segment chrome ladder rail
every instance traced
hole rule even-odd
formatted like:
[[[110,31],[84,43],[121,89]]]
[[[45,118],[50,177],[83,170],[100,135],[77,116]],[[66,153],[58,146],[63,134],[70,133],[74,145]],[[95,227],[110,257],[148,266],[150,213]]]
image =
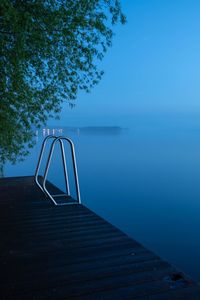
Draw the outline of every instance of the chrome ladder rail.
[[[71,139],[62,136],[58,136],[48,135],[44,140],[41,149],[36,169],[35,176],[35,181],[37,185],[46,196],[50,198],[55,205],[59,205],[80,204],[81,202],[80,192],[77,168],[76,159],[74,145]],[[66,190],[67,193],[57,194],[51,194],[48,190],[46,186],[47,177],[52,158],[54,151],[55,146],[58,141],[59,143],[62,156],[62,159],[64,171],[64,176],[65,180]],[[64,144],[64,141],[68,143],[69,143],[70,147],[73,167],[74,176],[76,192],[77,199],[75,201],[71,201],[65,202],[67,203],[59,203],[54,199],[57,197],[66,197],[69,201],[70,196],[70,191],[68,173]],[[39,181],[38,176],[39,178],[39,173],[43,159],[44,153],[45,153],[46,145],[49,140],[51,140],[51,144],[50,149],[47,160],[43,179],[42,184]]]

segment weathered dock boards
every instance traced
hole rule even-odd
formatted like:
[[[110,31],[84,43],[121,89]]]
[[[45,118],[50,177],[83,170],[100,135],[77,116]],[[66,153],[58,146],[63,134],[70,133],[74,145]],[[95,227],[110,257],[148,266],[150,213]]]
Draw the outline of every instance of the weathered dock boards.
[[[82,205],[61,206],[57,207],[51,205],[35,185],[32,177],[19,177],[15,178],[0,179],[0,299],[35,299],[39,300],[44,299],[90,299],[94,300],[103,299],[141,299],[155,300],[180,299],[195,300],[200,299],[200,290],[199,286],[169,264],[149,251]]]

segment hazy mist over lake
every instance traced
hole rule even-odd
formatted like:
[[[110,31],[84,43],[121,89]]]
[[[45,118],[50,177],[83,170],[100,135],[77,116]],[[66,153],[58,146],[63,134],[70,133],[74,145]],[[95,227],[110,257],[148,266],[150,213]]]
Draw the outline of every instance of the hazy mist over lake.
[[[57,127],[43,128],[36,137],[37,143],[30,156],[23,162],[14,166],[8,163],[4,169],[4,176],[34,175],[42,139],[48,134],[67,135],[75,142],[82,200],[84,204],[138,240],[164,258],[177,265],[186,272],[199,280],[200,263],[199,256],[200,243],[199,236],[200,220],[199,216],[200,206],[200,190],[199,186],[200,174],[200,118],[197,116],[171,115],[146,116],[131,119],[127,128],[128,120],[124,120],[122,126],[113,126]],[[61,188],[64,187],[60,156],[57,150],[50,173],[49,179]]]

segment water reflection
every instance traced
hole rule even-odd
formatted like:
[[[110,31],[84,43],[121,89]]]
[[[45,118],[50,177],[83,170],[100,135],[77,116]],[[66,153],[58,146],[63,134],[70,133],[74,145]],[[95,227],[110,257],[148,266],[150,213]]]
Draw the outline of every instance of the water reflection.
[[[199,236],[200,220],[199,216],[200,208],[200,191],[199,187],[200,173],[200,141],[199,137],[200,127],[200,118],[194,122],[194,119],[163,118],[141,119],[132,121],[131,127],[126,123],[119,129],[108,128],[104,127],[100,129],[93,126],[90,132],[82,127],[49,127],[38,131],[36,144],[25,161],[13,166],[7,162],[4,170],[6,176],[33,175],[44,135],[53,134],[59,135],[62,129],[62,135],[67,135],[74,141],[78,166],[82,203],[87,206],[162,257],[175,264],[187,273],[200,281],[200,241]],[[62,173],[58,155],[54,161],[54,166],[49,175],[49,179],[62,188]],[[122,129],[129,127],[129,130]],[[103,134],[98,134],[99,130]]]

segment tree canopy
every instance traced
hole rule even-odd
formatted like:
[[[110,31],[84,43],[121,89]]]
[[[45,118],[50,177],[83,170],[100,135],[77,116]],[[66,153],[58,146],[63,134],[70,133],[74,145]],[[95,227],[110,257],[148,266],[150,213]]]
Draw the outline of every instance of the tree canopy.
[[[111,26],[119,22],[124,23],[125,19],[121,9],[119,0],[0,0],[0,97],[0,134],[6,132],[7,137],[0,136],[0,147],[6,147],[6,143],[13,143],[12,153],[17,147],[16,143],[21,141],[27,142],[32,126],[38,127],[46,121],[48,117],[58,115],[64,100],[72,104],[79,90],[89,91],[101,79],[103,72],[99,70],[97,62],[102,59],[107,49],[111,46],[113,33]]]

